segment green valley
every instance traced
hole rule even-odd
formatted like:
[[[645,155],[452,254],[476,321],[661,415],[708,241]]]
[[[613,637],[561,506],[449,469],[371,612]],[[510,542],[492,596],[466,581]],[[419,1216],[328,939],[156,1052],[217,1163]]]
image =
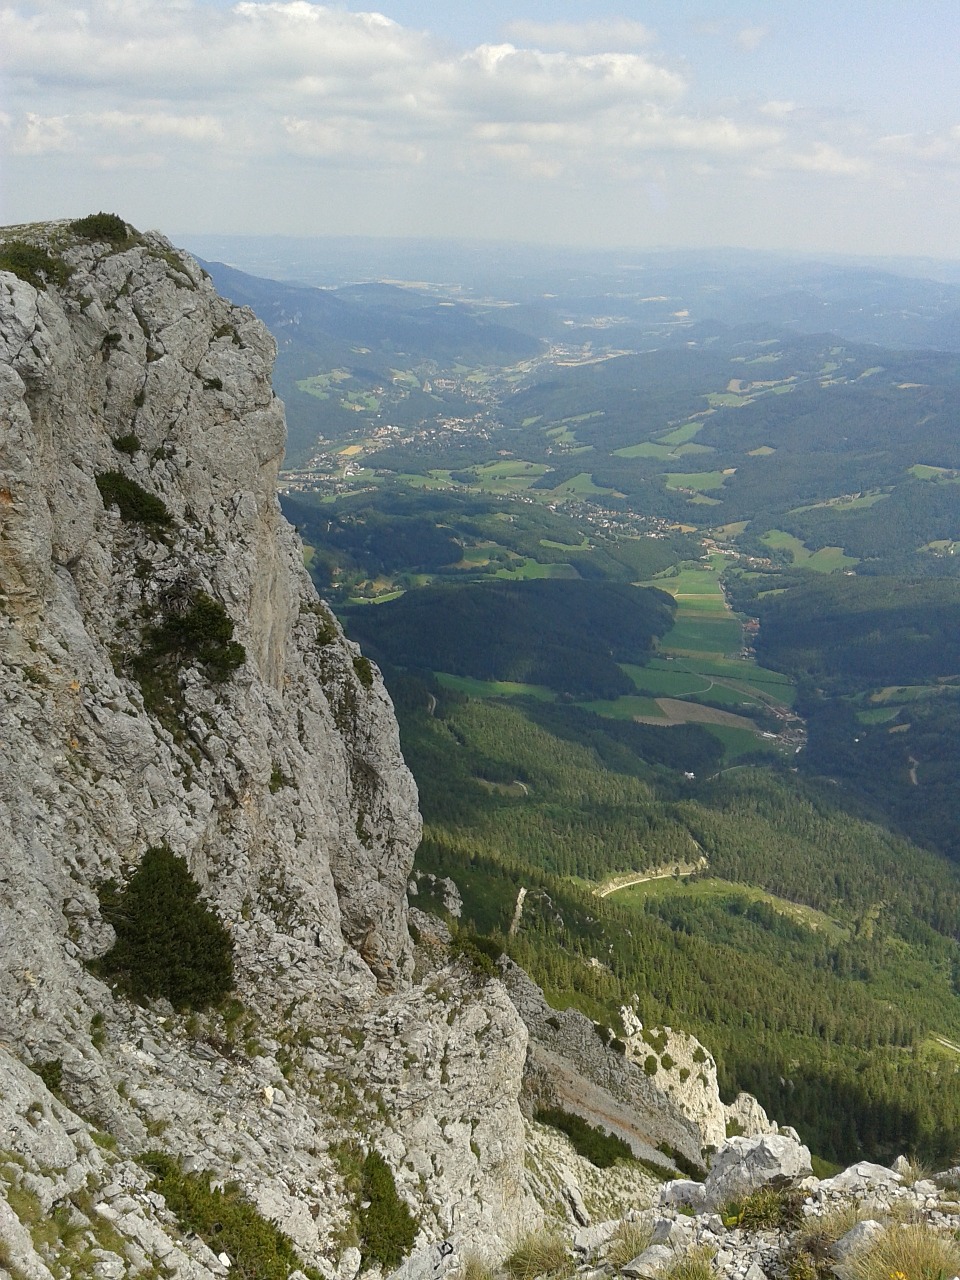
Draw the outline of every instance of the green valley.
[[[960,1041],[960,846],[952,804],[960,697],[955,543],[960,543],[960,459],[955,429],[960,357],[764,326],[665,320],[598,328],[561,292],[555,300],[565,331],[517,306],[527,347],[510,351],[511,307],[495,309],[499,328],[470,327],[465,313],[429,354],[384,337],[306,351],[299,334],[297,401],[315,429],[284,478],[282,505],[309,545],[309,570],[353,637],[382,665],[401,723],[403,751],[418,781],[426,827],[418,865],[457,882],[465,903],[459,929],[487,936],[526,967],[558,1006],[572,1004],[614,1029],[625,1004],[644,1019],[697,1033],[716,1055],[724,1097],[747,1088],[830,1161],[908,1153],[947,1160],[960,1144],[960,1060],[944,1046]],[[416,293],[389,294],[393,318],[417,312]]]

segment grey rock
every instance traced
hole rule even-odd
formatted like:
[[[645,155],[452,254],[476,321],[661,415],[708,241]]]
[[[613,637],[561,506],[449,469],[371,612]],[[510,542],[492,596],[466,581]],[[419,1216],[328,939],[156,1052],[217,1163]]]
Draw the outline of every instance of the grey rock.
[[[821,1192],[859,1196],[880,1190],[888,1191],[896,1188],[903,1182],[900,1174],[886,1167],[869,1162],[861,1161],[829,1179],[822,1180],[820,1184]]]
[[[573,1235],[573,1247],[578,1253],[593,1254],[604,1246],[611,1238],[619,1225],[619,1220],[615,1219],[579,1228]]]
[[[689,1218],[676,1218],[672,1219],[662,1219],[655,1225],[651,1238],[651,1245],[666,1245],[676,1250],[683,1247],[689,1242],[693,1229],[693,1220]]]
[[[839,1262],[845,1261],[854,1254],[862,1251],[870,1246],[884,1232],[884,1228],[878,1221],[867,1219],[857,1223],[833,1245],[832,1252],[835,1259]]]
[[[796,1182],[811,1173],[810,1152],[806,1147],[784,1136],[767,1134],[752,1138],[736,1137],[728,1140],[718,1153],[712,1164],[704,1185],[705,1202],[711,1207],[716,1208],[725,1203],[742,1197],[763,1186],[785,1186]]]
[[[235,1178],[261,1211],[281,1224],[309,1264],[325,1271],[330,1233],[345,1221],[346,1199],[328,1151],[346,1136],[382,1148],[428,1240],[447,1237],[500,1246],[541,1219],[525,1181],[520,1088],[527,1034],[499,984],[480,989],[455,971],[441,975],[436,988],[414,987],[405,892],[420,831],[416,789],[402,758],[392,705],[375,666],[368,671],[309,581],[297,538],[280,513],[275,486],[284,443],[283,409],[270,388],[275,343],[254,315],[219,298],[195,262],[153,232],[118,253],[85,241],[67,245],[70,286],[40,290],[0,271],[0,807],[0,1055],[4,1144],[42,1168],[77,1171],[40,1181],[48,1207],[90,1175],[112,1184],[83,1115],[114,1136],[119,1164],[152,1145],[191,1157],[218,1182]],[[199,1041],[164,1001],[141,1009],[113,996],[86,964],[110,948],[114,932],[101,916],[96,885],[130,875],[148,847],[162,843],[183,859],[234,939],[238,998],[260,1045],[247,1056],[218,1033]],[[188,662],[180,674],[178,723],[157,718],[118,653],[136,653],[167,605],[200,590],[224,606],[247,661],[220,684]],[[133,1252],[170,1257],[186,1280],[224,1264],[171,1242],[171,1225],[153,1192],[114,1222]],[[115,470],[163,503],[172,520],[162,536],[103,502],[96,477]],[[64,1105],[21,1065],[62,1060]],[[278,1056],[292,1029],[298,1041],[290,1082],[269,1106],[262,1091],[283,1078]],[[117,450],[112,440],[131,433],[141,445],[132,457]],[[21,1271],[43,1266],[27,1240]],[[417,1173],[404,1164],[407,1148],[423,1152]],[[24,1118],[35,1101],[44,1108],[36,1127]],[[70,237],[63,225],[30,235]]]
[[[707,1200],[704,1184],[692,1180],[676,1179],[662,1185],[659,1195],[659,1203],[662,1208],[674,1208],[683,1207],[690,1208],[699,1213],[707,1207]]]
[[[448,1241],[443,1241],[438,1244],[414,1252],[389,1276],[387,1280],[438,1280],[457,1266],[459,1261],[455,1247]]]
[[[653,1245],[621,1268],[621,1274],[632,1280],[652,1280],[668,1267],[677,1257],[672,1249],[663,1245]]]

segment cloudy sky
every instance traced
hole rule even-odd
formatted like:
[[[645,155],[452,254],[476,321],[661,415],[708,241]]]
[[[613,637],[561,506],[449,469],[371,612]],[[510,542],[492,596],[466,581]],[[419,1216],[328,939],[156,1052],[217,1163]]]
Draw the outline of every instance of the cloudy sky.
[[[294,0],[0,0],[0,223],[113,210],[138,225],[178,233],[223,232],[469,237],[589,245],[719,246],[960,257],[960,2],[945,0],[630,0],[383,0],[378,8]]]

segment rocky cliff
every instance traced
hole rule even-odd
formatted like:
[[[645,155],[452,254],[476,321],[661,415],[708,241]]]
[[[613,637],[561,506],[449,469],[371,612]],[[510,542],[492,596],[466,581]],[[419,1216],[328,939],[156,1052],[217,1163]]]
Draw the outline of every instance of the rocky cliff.
[[[502,1241],[541,1213],[523,1185],[524,1122],[517,1104],[527,1033],[500,987],[478,987],[462,967],[438,961],[432,983],[414,985],[405,891],[419,831],[416,789],[400,754],[396,721],[378,672],[348,640],[309,584],[298,541],[279,513],[275,486],[284,443],[284,411],[270,388],[274,342],[253,315],[220,299],[196,263],[158,235],[80,223],[7,229],[1,246],[0,333],[0,1022],[5,1180],[47,1214],[59,1203],[84,1249],[105,1249],[90,1232],[108,1220],[145,1266],[191,1254],[136,1159],[157,1146],[231,1181],[326,1275],[357,1271],[357,1195],[349,1164],[371,1148],[384,1156],[426,1242],[457,1229],[462,1240]],[[192,1014],[161,998],[127,1000],[98,962],[115,942],[103,886],[119,893],[150,849],[181,858],[231,940],[235,978],[230,999]],[[47,1273],[37,1238],[29,1260],[22,1230],[15,1253],[21,1271]]]

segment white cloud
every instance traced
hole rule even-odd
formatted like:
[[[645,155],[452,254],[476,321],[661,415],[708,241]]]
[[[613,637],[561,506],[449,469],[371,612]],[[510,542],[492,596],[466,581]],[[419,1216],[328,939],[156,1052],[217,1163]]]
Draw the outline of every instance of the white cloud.
[[[761,105],[759,109],[761,113],[772,118],[779,119],[785,119],[798,111],[798,104],[794,102],[785,100],[769,100]]]
[[[820,142],[804,151],[791,154],[786,157],[785,167],[811,172],[841,176],[866,176],[871,172],[872,166],[865,158],[847,155],[828,143]]]
[[[14,128],[14,140],[13,147],[15,154],[26,155],[39,155],[66,151],[73,145],[75,138],[66,117],[45,117],[28,111],[19,129]]]
[[[890,189],[922,170],[931,174],[960,165],[960,127],[935,134],[872,132],[862,119],[828,117],[810,103],[752,95],[745,76],[754,62],[730,58],[730,41],[753,50],[770,34],[766,27],[722,24],[723,56],[739,80],[699,85],[696,64],[662,56],[645,25],[627,20],[537,23],[518,18],[506,28],[510,41],[459,49],[382,16],[299,0],[243,0],[225,9],[205,0],[14,0],[0,0],[0,73],[5,83],[0,147],[22,167],[3,193],[15,191],[17,216],[30,217],[26,181],[44,182],[59,199],[69,199],[62,175],[117,174],[118,207],[143,193],[151,226],[165,219],[152,206],[175,207],[179,226],[189,225],[198,201],[219,213],[256,207],[259,218],[285,226],[321,205],[319,219],[339,200],[388,226],[391,208],[402,207],[410,231],[426,213],[439,221],[455,199],[463,201],[463,224],[482,235],[485,217],[506,226],[513,206],[559,211],[578,199],[584,227],[595,217],[611,223],[655,182],[664,216],[675,198],[692,217],[725,199],[757,218],[745,195],[756,179],[784,175],[807,191],[848,190],[851,181],[869,179]],[[122,183],[127,170],[145,173],[144,181]]]
[[[585,53],[595,52],[631,51],[649,44],[653,39],[653,32],[640,22],[623,19],[600,20],[581,23],[567,22],[544,23],[523,19],[518,19],[507,23],[504,31],[508,39],[524,45],[540,49]]]
[[[952,166],[960,163],[960,126],[954,126],[938,133],[907,133],[883,136],[876,141],[875,150],[885,158],[919,166],[943,165]]]
[[[748,52],[753,52],[760,46],[770,33],[769,27],[758,25],[743,27],[737,34],[736,42],[739,47]]]

